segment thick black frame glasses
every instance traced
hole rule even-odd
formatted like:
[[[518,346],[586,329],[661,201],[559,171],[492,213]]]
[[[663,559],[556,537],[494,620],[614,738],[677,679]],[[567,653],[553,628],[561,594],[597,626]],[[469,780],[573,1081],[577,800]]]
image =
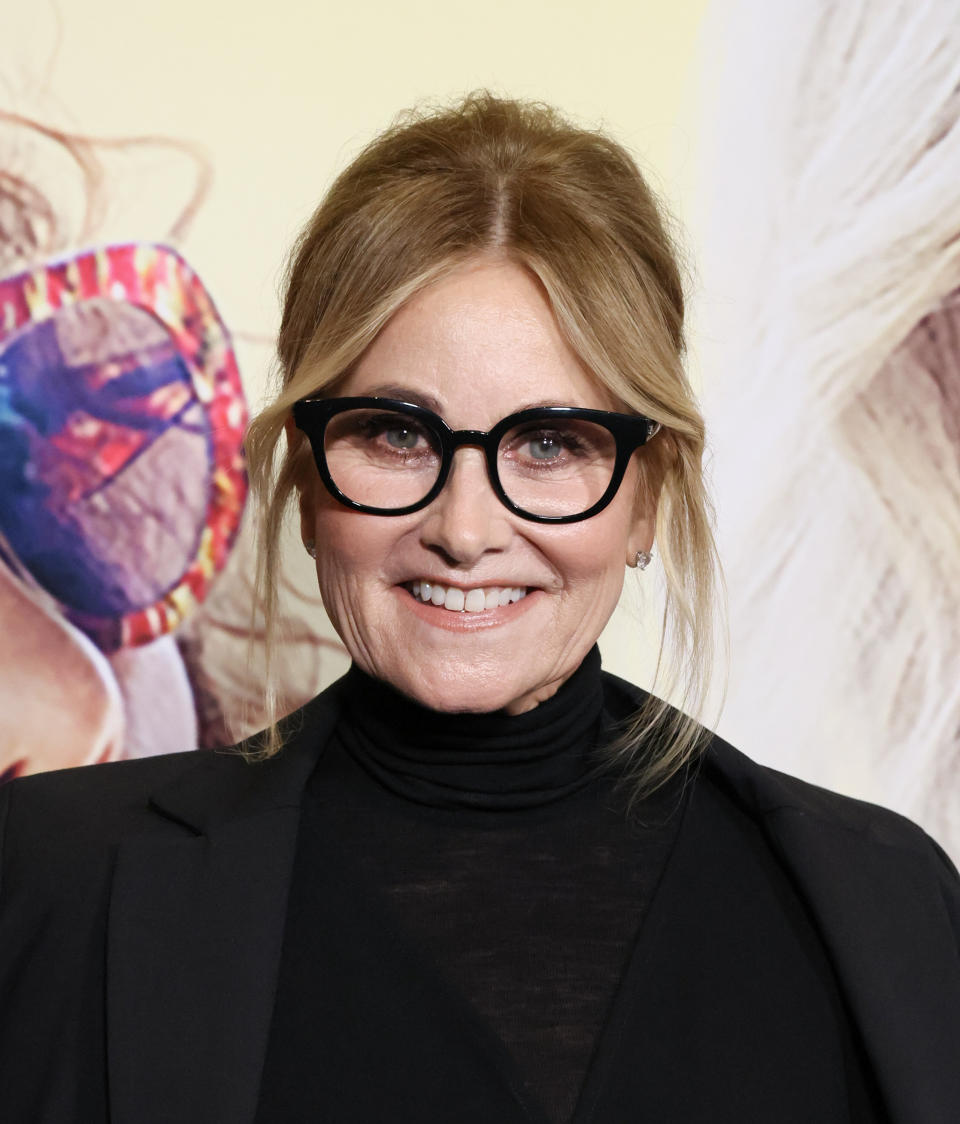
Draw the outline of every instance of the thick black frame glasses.
[[[293,421],[309,440],[321,479],[332,496],[347,508],[371,514],[390,516],[406,515],[426,507],[440,494],[447,480],[455,452],[463,445],[483,449],[490,484],[497,497],[508,510],[520,517],[537,523],[566,524],[587,519],[603,510],[612,500],[620,486],[632,453],[644,444],[660,429],[660,425],[647,417],[573,407],[535,407],[508,415],[487,432],[475,430],[452,430],[438,414],[424,407],[395,399],[379,397],[345,397],[341,398],[304,398],[293,405]],[[512,500],[501,484],[498,457],[502,439],[513,429],[537,422],[572,421],[590,422],[606,430],[615,440],[615,454],[609,482],[601,496],[582,512],[559,515],[540,514],[527,510]],[[351,410],[383,411],[412,418],[419,427],[433,436],[441,457],[436,479],[422,498],[405,506],[384,508],[358,502],[344,493],[334,480],[327,462],[326,437],[328,426],[338,415]]]

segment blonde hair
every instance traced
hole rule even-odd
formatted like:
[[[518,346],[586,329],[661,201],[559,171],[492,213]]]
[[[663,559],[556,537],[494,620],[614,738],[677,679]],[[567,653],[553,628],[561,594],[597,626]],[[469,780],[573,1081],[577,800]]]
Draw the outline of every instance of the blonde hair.
[[[402,305],[414,294],[477,255],[494,253],[520,263],[541,281],[566,340],[595,377],[629,408],[659,421],[664,428],[640,454],[642,495],[657,506],[657,541],[667,583],[661,639],[671,642],[672,662],[662,646],[657,681],[672,667],[671,683],[683,682],[683,702],[698,709],[705,693],[711,641],[715,553],[701,466],[705,430],[684,369],[684,296],[677,256],[660,206],[628,152],[604,134],[576,127],[545,104],[503,99],[481,90],[446,108],[409,112],[367,146],[336,180],[293,247],[285,282],[283,314],[278,343],[279,381],[277,397],[251,422],[246,443],[254,494],[261,503],[258,585],[268,638],[277,612],[276,582],[281,524],[311,454],[300,433],[281,454],[279,437],[295,400],[334,386]],[[616,744],[638,793],[661,783],[691,756],[703,732],[695,721],[652,697]],[[272,724],[256,755],[276,752],[283,737]],[[277,711],[276,684],[271,680],[268,645],[267,711]]]

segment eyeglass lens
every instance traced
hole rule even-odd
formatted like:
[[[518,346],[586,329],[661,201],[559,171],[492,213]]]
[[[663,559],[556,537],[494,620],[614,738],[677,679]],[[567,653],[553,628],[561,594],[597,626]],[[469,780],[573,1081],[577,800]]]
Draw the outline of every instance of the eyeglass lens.
[[[609,486],[615,468],[617,449],[615,437],[605,426],[585,419],[531,419],[506,431],[499,441],[496,460],[499,485],[514,505],[532,515],[561,517],[583,513],[600,500]],[[439,435],[420,418],[397,411],[361,408],[336,413],[326,427],[323,449],[332,482],[347,498],[362,505],[384,509],[400,509],[420,502],[434,486],[442,469],[442,448]]]

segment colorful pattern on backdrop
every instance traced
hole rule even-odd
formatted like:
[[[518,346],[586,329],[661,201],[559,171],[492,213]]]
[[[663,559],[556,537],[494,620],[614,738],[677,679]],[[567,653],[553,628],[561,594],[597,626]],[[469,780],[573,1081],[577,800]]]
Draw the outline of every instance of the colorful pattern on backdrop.
[[[0,282],[0,530],[17,561],[62,607],[64,614],[103,650],[147,643],[173,630],[203,597],[228,556],[247,492],[241,445],[247,414],[231,340],[207,292],[186,262],[170,248],[135,243],[84,252]]]

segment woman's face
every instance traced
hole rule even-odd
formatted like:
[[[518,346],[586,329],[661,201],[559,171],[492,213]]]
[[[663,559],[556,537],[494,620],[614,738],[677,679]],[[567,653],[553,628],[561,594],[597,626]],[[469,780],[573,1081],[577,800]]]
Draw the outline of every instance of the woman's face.
[[[316,539],[318,577],[325,608],[354,661],[367,672],[435,710],[484,712],[502,708],[518,714],[550,696],[572,674],[597,639],[619,600],[626,564],[653,541],[652,509],[639,517],[634,508],[637,467],[633,459],[617,495],[605,510],[582,522],[552,526],[527,521],[507,511],[491,489],[481,449],[458,450],[444,490],[428,507],[409,515],[384,517],[348,510],[328,495],[315,471],[301,496],[303,537]],[[339,390],[340,395],[381,395],[431,406],[452,428],[488,430],[503,417],[532,405],[564,405],[613,410],[619,406],[566,345],[539,282],[523,267],[503,260],[477,259],[415,296],[390,320]],[[458,590],[523,590],[521,599],[476,613],[423,602],[411,592],[415,581]]]

